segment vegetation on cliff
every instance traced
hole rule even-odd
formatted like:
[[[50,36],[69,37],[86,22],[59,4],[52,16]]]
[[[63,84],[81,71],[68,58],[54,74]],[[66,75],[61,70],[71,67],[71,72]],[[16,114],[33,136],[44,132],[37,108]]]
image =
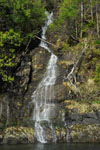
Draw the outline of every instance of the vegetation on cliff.
[[[41,2],[41,0],[35,0],[31,1],[27,0],[0,0],[0,82],[4,84],[4,82],[12,82],[10,81],[14,80],[13,73],[13,68],[16,67],[16,59],[17,55],[23,52],[23,51],[26,52],[29,46],[33,44],[33,48],[35,44],[34,42],[35,40],[35,35],[39,34],[40,31],[46,17],[45,14],[45,10]]]
[[[51,36],[48,36],[49,40],[54,44],[56,45],[55,53],[59,56],[60,62],[59,60],[59,65],[61,69],[63,76],[65,78],[66,85],[70,86],[70,87],[75,94],[79,89],[79,94],[78,96],[80,100],[80,96],[81,94],[81,99],[89,100],[90,99],[94,100],[99,99],[100,95],[99,94],[100,84],[99,86],[100,80],[100,2],[97,0],[65,0],[61,1],[57,2],[57,3],[54,20],[49,29],[48,32]],[[68,75],[69,72],[69,77]]]
[[[55,124],[56,132],[57,136],[65,139],[66,135],[66,131],[63,127],[60,134],[59,127],[61,122],[59,120],[60,113],[65,113],[66,126],[68,122],[71,130],[72,141],[77,141],[77,139],[83,141],[83,137],[86,137],[88,132],[92,131],[92,132],[85,141],[88,142],[92,141],[95,142],[94,137],[94,132],[98,132],[100,128],[99,126],[91,125],[89,124],[100,124],[100,4],[99,0],[8,0],[0,0],[0,122],[0,139],[4,140],[5,143],[9,143],[9,138],[12,142],[12,136],[15,140],[15,143],[19,143],[21,136],[23,144],[24,137],[26,137],[26,144],[34,141],[33,133],[34,133],[33,129],[24,128],[24,126],[31,127],[33,128],[33,122],[30,115],[33,115],[34,106],[31,95],[44,75],[50,54],[48,51],[41,47],[36,48],[39,44],[38,38],[40,40],[41,29],[44,24],[46,17],[45,10],[52,11],[54,12],[54,19],[52,24],[50,25],[46,35],[48,40],[47,43],[54,48],[52,48],[53,53],[58,56],[58,60],[57,65],[58,67],[56,84],[54,85],[55,93],[55,104],[60,105],[59,110],[57,109],[56,113],[58,118],[54,117],[56,124],[58,119],[58,128]],[[50,115],[55,112],[54,108],[51,108],[52,113]],[[96,137],[99,139],[99,133]],[[12,127],[10,126],[17,126],[19,127]],[[61,106],[63,109],[61,112]],[[41,107],[41,113],[43,110]],[[93,136],[92,140],[90,136]],[[81,133],[82,137],[79,136]],[[7,88],[7,92],[5,92]],[[80,125],[85,124],[82,126]],[[9,127],[6,129],[4,128]]]
[[[27,53],[28,49],[28,46],[30,50],[30,48],[34,48],[36,41],[35,35],[39,34],[41,30],[41,28],[46,17],[45,14],[45,6],[50,12],[53,8],[55,15],[54,23],[50,25],[50,32],[52,33],[53,31],[53,36],[54,36],[51,41],[53,43],[59,48],[61,49],[61,53],[63,54],[65,53],[67,49],[71,50],[75,48],[76,53],[77,53],[77,49],[82,49],[82,44],[84,40],[84,38],[87,38],[88,46],[87,57],[87,61],[90,67],[93,71],[93,77],[97,83],[100,83],[100,60],[99,62],[100,54],[100,37],[100,31],[99,33],[100,27],[100,2],[97,0],[90,0],[89,2],[86,0],[48,0],[50,1],[35,0],[31,1],[27,0],[10,0],[9,2],[6,0],[0,0],[0,11],[1,9],[0,16],[0,79],[1,85],[5,85],[5,82],[12,82],[14,79],[14,75],[13,73],[17,67],[18,59],[22,54],[22,52]],[[56,43],[54,43],[55,39],[57,39]],[[59,54],[59,49],[58,52]]]

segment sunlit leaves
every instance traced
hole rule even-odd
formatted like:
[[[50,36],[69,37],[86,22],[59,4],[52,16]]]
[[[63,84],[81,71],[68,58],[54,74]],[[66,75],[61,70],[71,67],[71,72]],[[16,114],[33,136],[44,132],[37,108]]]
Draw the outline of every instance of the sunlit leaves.
[[[11,76],[12,72],[13,71],[11,71],[14,66],[16,66],[15,60],[16,56],[20,51],[24,51],[30,38],[34,40],[34,34],[36,34],[40,32],[40,29],[44,22],[44,21],[46,18],[45,14],[45,10],[42,4],[41,0],[0,0],[0,42],[0,79],[4,81],[13,81],[14,78]]]
[[[100,85],[100,64],[99,62],[96,66],[95,73],[95,79]]]

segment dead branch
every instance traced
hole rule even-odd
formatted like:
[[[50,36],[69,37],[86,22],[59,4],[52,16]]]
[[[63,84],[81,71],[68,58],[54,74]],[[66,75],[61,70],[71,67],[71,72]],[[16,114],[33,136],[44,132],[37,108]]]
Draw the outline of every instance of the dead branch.
[[[78,64],[79,66],[81,62],[82,64],[82,60],[83,56],[87,49],[87,39],[85,39],[84,43],[84,47],[81,53],[79,58],[75,64],[74,62],[74,65],[71,70],[68,74],[66,78],[65,76],[65,80],[68,80],[71,85],[72,86],[77,90],[75,91],[79,91],[76,85],[76,76],[74,72],[75,72],[76,68],[78,68]],[[72,79],[73,79],[75,83],[73,83]]]
[[[87,39],[85,39],[84,44],[85,44],[83,49],[81,53],[79,58],[75,64],[74,62],[74,65],[72,69],[68,75],[67,78],[71,75],[73,75],[74,72],[77,66],[78,66],[82,59],[84,54],[87,49]]]
[[[31,38],[30,38],[25,49],[26,52],[31,42]]]
[[[39,37],[35,35],[36,38],[52,46],[56,48],[58,47],[52,43],[51,43],[46,40]]]

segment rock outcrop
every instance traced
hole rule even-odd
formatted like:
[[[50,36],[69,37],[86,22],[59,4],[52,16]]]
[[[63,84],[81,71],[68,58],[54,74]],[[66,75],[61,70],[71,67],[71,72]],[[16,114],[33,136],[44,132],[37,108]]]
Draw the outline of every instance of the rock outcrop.
[[[95,81],[94,76],[94,72],[95,64],[97,60],[92,53],[94,48],[98,51],[100,49],[93,46],[95,45],[88,45],[87,50],[84,54],[76,67],[75,65],[79,59],[83,49],[84,49],[84,44],[85,38],[81,39],[73,46],[69,46],[68,41],[68,36],[64,36],[62,32],[48,30],[47,36],[49,41],[57,46],[53,48],[52,47],[54,55],[55,53],[58,57],[58,59],[57,66],[58,64],[57,80],[54,86],[55,92],[55,97],[54,102],[58,108],[51,107],[51,113],[49,116],[49,118],[52,122],[54,130],[54,136],[56,136],[56,141],[59,142],[100,142],[100,97],[100,88]],[[35,90],[44,75],[48,61],[50,57],[50,53],[46,50],[44,48],[38,47],[26,54],[20,62],[18,66],[15,70],[15,81],[12,83],[11,88],[8,88],[8,92],[0,94],[0,144],[25,144],[37,142],[34,136],[34,122],[32,118],[34,108],[34,104],[32,102],[32,94]],[[51,142],[52,140],[51,131],[46,122],[43,122],[44,126],[48,136],[46,141]],[[88,42],[92,41],[91,38]],[[72,68],[75,66],[75,69]],[[67,76],[70,75],[70,78]],[[43,111],[41,108],[41,112]]]
[[[90,143],[98,142],[96,143],[100,142],[100,131],[99,133],[100,129],[100,124],[98,125],[85,125],[77,124],[75,125],[70,128],[71,132],[70,137],[71,135],[71,142],[86,142],[84,143],[89,142],[87,143],[91,142]]]
[[[34,130],[32,128],[22,127],[11,127],[7,128],[4,130],[3,137],[1,144],[25,144],[34,143]]]

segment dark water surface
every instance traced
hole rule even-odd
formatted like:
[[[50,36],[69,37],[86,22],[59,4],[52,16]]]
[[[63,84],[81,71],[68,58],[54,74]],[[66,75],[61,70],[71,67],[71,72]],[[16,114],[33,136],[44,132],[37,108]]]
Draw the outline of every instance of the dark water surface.
[[[6,145],[0,146],[0,150],[100,150],[100,143],[94,144],[80,144],[82,143],[78,144],[80,143],[76,144],[73,143],[69,144],[40,144],[26,145]]]

